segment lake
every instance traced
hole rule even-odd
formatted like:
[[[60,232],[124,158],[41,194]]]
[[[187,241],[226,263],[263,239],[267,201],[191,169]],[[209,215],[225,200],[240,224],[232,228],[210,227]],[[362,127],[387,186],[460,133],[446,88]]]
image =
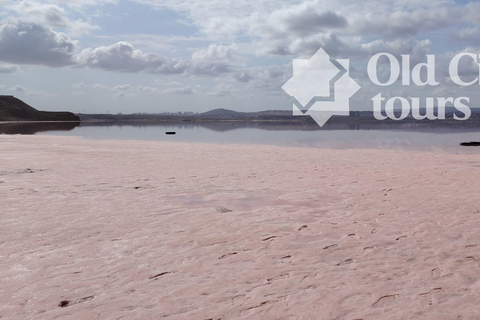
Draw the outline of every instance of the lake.
[[[480,141],[480,131],[476,126],[459,124],[444,126],[434,123],[387,125],[361,125],[357,126],[333,125],[321,128],[313,124],[298,124],[271,122],[267,123],[227,121],[181,122],[144,124],[81,123],[80,125],[71,123],[55,124],[0,124],[0,133],[19,134],[39,134],[73,136],[78,136],[88,139],[101,139],[167,141],[214,143],[267,144],[277,145],[336,149],[357,148],[394,149],[437,151],[460,152],[476,152],[480,150],[474,147],[463,147],[458,144],[468,141]],[[175,132],[175,135],[167,135],[166,132]]]

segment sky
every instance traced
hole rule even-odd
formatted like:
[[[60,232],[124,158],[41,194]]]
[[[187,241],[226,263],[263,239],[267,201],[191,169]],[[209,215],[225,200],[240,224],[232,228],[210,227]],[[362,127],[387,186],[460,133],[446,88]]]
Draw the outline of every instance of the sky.
[[[448,97],[469,96],[471,107],[480,107],[479,83],[462,88],[449,81],[448,66],[452,57],[461,52],[478,54],[480,50],[480,2],[436,0],[425,1],[411,0],[318,0],[310,1],[276,0],[86,0],[11,1],[0,0],[0,94],[13,95],[40,110],[63,110],[77,113],[202,112],[217,108],[247,111],[292,109],[292,98],[280,88],[292,75],[292,59],[308,59],[321,47],[334,59],[350,59],[350,76],[362,87],[350,100],[350,110],[372,110],[371,98],[380,92],[386,97]],[[367,65],[370,58],[379,52],[410,56],[412,66],[426,61],[426,54],[435,55],[437,87],[402,86],[400,80],[388,87],[376,86],[367,76]],[[479,73],[477,63],[471,59],[463,59],[460,70],[465,80],[474,79]],[[379,78],[388,75],[388,64],[381,63],[378,70]]]

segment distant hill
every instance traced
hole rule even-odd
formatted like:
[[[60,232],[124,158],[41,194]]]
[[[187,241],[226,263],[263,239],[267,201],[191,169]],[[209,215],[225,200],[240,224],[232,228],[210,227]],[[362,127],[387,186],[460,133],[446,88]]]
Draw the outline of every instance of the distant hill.
[[[233,118],[242,117],[246,114],[244,113],[226,109],[222,108],[212,110],[202,113],[201,114],[202,117],[217,118]]]
[[[40,111],[30,106],[14,96],[0,95],[0,121],[80,121],[79,117],[69,112],[54,112]]]
[[[200,114],[200,117],[207,118],[254,118],[277,117],[292,117],[292,110],[272,110],[253,112],[241,112],[220,108],[205,112]]]

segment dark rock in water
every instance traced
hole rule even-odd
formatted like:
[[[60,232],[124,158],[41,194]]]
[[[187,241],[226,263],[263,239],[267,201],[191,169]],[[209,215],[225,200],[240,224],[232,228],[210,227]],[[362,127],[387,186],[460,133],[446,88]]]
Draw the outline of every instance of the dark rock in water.
[[[167,135],[174,135],[177,133],[175,132],[166,132]]]
[[[70,112],[54,112],[40,111],[30,106],[14,96],[0,95],[0,121],[80,121],[79,117]]]
[[[233,210],[224,207],[222,206],[218,206],[214,209],[216,209],[216,212],[221,213],[231,212]]]
[[[480,146],[480,142],[470,141],[472,142],[463,142],[459,144],[462,146]]]

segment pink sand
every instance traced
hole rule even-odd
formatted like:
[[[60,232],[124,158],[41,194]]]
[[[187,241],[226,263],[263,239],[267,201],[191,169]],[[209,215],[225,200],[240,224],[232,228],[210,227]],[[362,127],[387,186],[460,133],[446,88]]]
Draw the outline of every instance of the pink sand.
[[[480,319],[480,156],[386,150],[333,150],[247,145],[228,145],[126,141],[92,141],[68,137],[0,135],[0,319],[394,319]]]

